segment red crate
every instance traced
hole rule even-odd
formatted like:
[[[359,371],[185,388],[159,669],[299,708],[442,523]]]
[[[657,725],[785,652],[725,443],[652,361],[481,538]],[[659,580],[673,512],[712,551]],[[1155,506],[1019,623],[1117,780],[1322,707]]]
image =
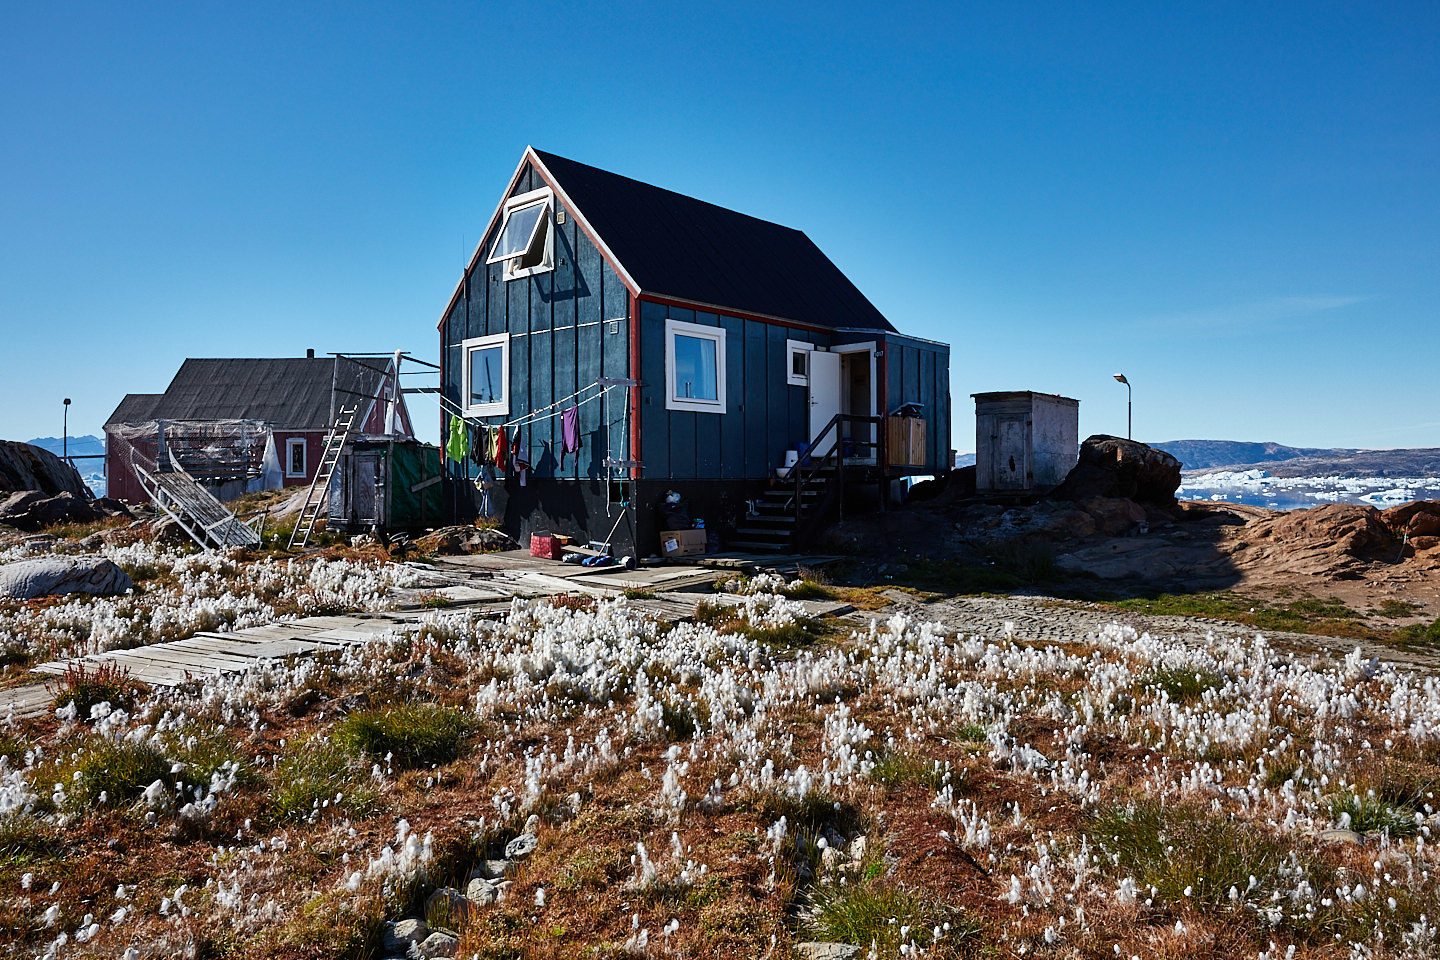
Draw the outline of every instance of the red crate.
[[[562,560],[564,542],[570,538],[547,535],[531,535],[530,553],[534,557],[555,560]]]

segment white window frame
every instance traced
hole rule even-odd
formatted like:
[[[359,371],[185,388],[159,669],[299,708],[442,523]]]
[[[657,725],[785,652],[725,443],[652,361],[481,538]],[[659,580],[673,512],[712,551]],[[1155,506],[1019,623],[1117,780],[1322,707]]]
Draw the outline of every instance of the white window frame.
[[[554,270],[554,229],[555,207],[553,192],[549,186],[512,197],[505,203],[501,220],[486,263],[504,262],[504,276],[507,281]],[[541,204],[545,205],[526,252],[533,247],[537,232],[544,249],[541,263],[531,267],[518,267],[521,256],[504,257],[496,255],[496,249],[513,214],[520,210]]]
[[[788,385],[808,386],[809,359],[808,354],[815,349],[814,345],[806,342],[787,339],[786,364],[786,381]],[[807,354],[806,359],[806,373],[797,375],[794,371],[794,358],[797,353]]]
[[[726,373],[726,331],[721,327],[698,324],[667,318],[665,325],[666,409],[673,410],[724,414],[727,408]],[[675,336],[684,336],[711,340],[715,343],[716,362],[717,400],[677,396],[675,352]]]
[[[462,363],[460,393],[463,416],[467,418],[501,415],[508,415],[510,408],[510,334],[502,333],[462,340]],[[470,404],[471,372],[471,358],[474,350],[500,345],[502,352],[502,399],[497,402]]]
[[[304,478],[308,472],[308,456],[307,441],[303,438],[287,438],[286,442],[285,467],[285,478]],[[302,468],[298,473],[292,470],[294,459],[293,451],[296,447],[300,447]]]

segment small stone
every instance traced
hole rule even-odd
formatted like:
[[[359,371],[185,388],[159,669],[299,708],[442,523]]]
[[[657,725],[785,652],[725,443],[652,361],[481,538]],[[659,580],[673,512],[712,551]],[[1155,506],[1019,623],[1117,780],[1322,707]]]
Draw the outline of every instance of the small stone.
[[[429,935],[419,946],[421,956],[428,959],[433,958],[454,958],[459,944],[457,936],[444,932],[436,932]]]
[[[496,889],[488,880],[478,877],[470,880],[466,888],[465,895],[468,900],[480,906],[488,906],[496,900]]]
[[[845,862],[845,854],[837,848],[828,846],[822,850],[820,859],[822,870],[828,872],[832,872],[840,869]]]
[[[1326,843],[1343,843],[1358,844],[1362,843],[1362,837],[1358,832],[1346,829],[1331,829],[1322,831],[1317,835],[1320,841]]]
[[[478,877],[492,881],[503,879],[512,866],[511,861],[504,859],[486,859],[472,872],[471,877]]]
[[[796,943],[794,947],[795,953],[806,960],[849,960],[861,951],[859,946],[844,943],[830,942],[807,941]]]
[[[527,819],[522,833],[529,835],[537,835],[540,821],[538,815],[532,814]]]
[[[861,834],[853,839],[850,843],[848,849],[848,854],[851,859],[857,861],[863,860],[867,850],[867,839],[865,835]]]
[[[426,924],[423,920],[411,918],[392,923],[387,923],[382,932],[382,941],[385,948],[391,951],[406,952],[411,944],[424,939],[428,934],[428,929]]]
[[[510,841],[505,848],[505,859],[510,860],[524,859],[534,852],[538,844],[538,838],[532,833],[523,833]]]

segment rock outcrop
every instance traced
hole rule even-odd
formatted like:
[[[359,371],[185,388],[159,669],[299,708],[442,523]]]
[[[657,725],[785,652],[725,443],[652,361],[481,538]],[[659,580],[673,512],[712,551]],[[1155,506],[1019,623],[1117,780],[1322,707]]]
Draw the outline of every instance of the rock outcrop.
[[[68,493],[87,500],[93,496],[74,467],[55,455],[41,448],[27,443],[0,440],[0,495],[22,491],[37,491],[45,495]]]
[[[1177,504],[1175,493],[1181,483],[1181,463],[1171,455],[1138,442],[1105,435],[1088,437],[1082,444],[1078,462],[1062,484],[1049,494],[1053,499],[1075,501],[1121,498],[1164,508],[1174,508]]]
[[[1411,538],[1440,536],[1440,501],[1426,500],[1413,502],[1389,508],[1380,513],[1381,521],[1397,536],[1407,536]]]
[[[53,556],[23,560],[0,565],[0,597],[25,600],[43,596],[70,594],[111,595],[122,593],[132,588],[131,578],[112,561],[100,556]]]
[[[1312,551],[1317,550],[1335,557],[1351,557],[1364,560],[1398,559],[1398,545],[1392,530],[1384,521],[1381,512],[1374,507],[1337,503],[1283,513],[1250,523],[1248,530],[1250,539],[1296,545]]]
[[[35,489],[13,493],[0,500],[0,523],[22,531],[33,532],[56,523],[86,523],[98,520],[104,516],[89,500],[68,491],[49,496]]]

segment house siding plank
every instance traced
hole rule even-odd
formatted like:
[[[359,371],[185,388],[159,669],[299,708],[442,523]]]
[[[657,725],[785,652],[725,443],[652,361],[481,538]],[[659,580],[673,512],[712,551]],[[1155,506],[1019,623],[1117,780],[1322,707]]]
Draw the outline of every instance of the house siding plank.
[[[645,348],[641,351],[642,408],[641,443],[646,479],[668,479],[672,477],[670,451],[670,436],[669,411],[665,408],[664,323],[667,307],[646,301],[640,301],[640,339]]]
[[[726,414],[718,419],[719,436],[718,457],[719,476],[724,479],[739,479],[745,476],[746,412],[748,408],[744,334],[745,321],[733,317],[721,315],[718,322],[726,332],[727,357],[726,370],[728,401]]]

